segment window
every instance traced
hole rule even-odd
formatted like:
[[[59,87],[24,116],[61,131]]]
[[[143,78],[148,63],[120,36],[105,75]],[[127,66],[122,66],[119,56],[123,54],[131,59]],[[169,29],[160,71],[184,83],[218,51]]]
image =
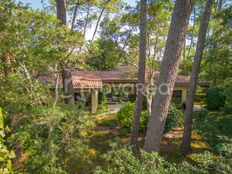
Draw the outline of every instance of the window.
[[[182,92],[181,90],[174,90],[173,93],[172,98],[172,102],[174,102],[176,104],[181,104]]]

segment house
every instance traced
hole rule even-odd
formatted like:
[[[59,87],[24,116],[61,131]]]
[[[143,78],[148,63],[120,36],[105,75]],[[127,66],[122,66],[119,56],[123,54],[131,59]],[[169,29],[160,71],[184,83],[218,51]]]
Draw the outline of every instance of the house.
[[[84,97],[89,94],[91,102],[91,112],[96,112],[98,107],[98,101],[101,100],[104,95],[108,101],[106,102],[113,103],[120,102],[130,100],[136,97],[136,85],[138,80],[137,76],[138,74],[135,68],[128,66],[118,66],[112,71],[72,71],[72,78],[75,95],[76,100],[81,99],[78,97]],[[186,76],[178,75],[175,84],[173,94],[173,99],[177,100],[180,104],[181,103],[185,102],[187,98],[187,94],[190,78]],[[153,72],[154,83],[156,83],[159,76],[159,72]],[[146,73],[146,85],[149,85],[149,77],[151,77],[149,70]],[[208,82],[200,82],[199,85],[202,86],[208,86]]]

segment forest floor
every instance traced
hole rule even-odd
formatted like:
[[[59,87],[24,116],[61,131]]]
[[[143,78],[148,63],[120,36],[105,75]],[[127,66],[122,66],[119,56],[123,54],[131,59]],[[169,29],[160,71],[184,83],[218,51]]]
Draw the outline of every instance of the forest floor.
[[[116,115],[115,114],[111,115],[101,116],[95,119],[95,125],[90,135],[87,140],[87,143],[92,154],[91,159],[93,163],[88,167],[93,169],[97,166],[101,166],[104,165],[103,161],[100,156],[105,153],[111,149],[110,143],[118,142],[123,145],[128,144],[129,138],[129,134],[125,135],[121,134],[119,129],[117,129],[117,124]],[[191,156],[185,157],[181,152],[180,148],[182,137],[183,132],[183,128],[176,128],[171,131],[165,134],[162,141],[161,148],[161,156],[162,156],[169,161],[175,163],[179,163],[186,159],[192,162]],[[193,132],[192,141],[192,147],[193,153],[201,153],[208,148],[206,144],[202,140],[200,136],[195,132]],[[139,142],[142,148],[144,141],[145,134],[140,134],[139,138]]]

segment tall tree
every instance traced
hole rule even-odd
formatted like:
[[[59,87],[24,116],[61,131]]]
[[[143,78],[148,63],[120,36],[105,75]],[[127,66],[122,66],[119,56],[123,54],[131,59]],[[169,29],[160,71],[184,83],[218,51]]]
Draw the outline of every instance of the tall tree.
[[[132,120],[131,139],[131,143],[133,152],[136,156],[138,153],[138,149],[137,142],[139,131],[140,119],[142,108],[143,101],[144,95],[143,97],[144,90],[143,92],[145,81],[146,61],[146,40],[147,35],[146,31],[147,25],[146,27],[147,5],[147,0],[141,0],[140,3],[141,12],[140,13],[140,47],[139,66],[138,81],[137,88],[137,92],[136,103],[135,112]]]
[[[74,30],[75,22],[77,15],[78,6],[80,5],[80,4],[79,0],[77,0],[76,4],[74,8],[73,17],[71,27],[71,31],[73,31]]]
[[[185,117],[184,130],[182,144],[182,149],[185,154],[189,153],[191,149],[191,140],[192,124],[193,112],[194,102],[194,98],[196,91],[198,76],[204,48],[206,37],[207,32],[207,28],[209,23],[211,12],[212,10],[213,0],[207,0],[204,12],[201,18],[200,30],[199,31],[197,45],[195,56],[190,79],[190,83],[187,101],[186,108]]]
[[[67,69],[66,69],[64,64],[62,64],[62,77],[63,87],[65,98],[65,103],[68,104],[74,104],[74,93],[73,88],[72,77],[71,72]],[[60,21],[62,25],[67,25],[66,8],[66,0],[56,0],[57,13],[57,17]]]
[[[193,4],[193,0],[176,0],[173,14],[168,35],[165,49],[160,71],[160,76],[157,83],[157,88],[152,105],[152,113],[149,118],[148,127],[146,135],[144,149],[147,151],[159,151],[160,147],[160,143],[162,138],[165,124],[172,94],[176,78],[179,65],[179,60],[180,58],[186,31]],[[165,87],[165,89],[162,88]]]

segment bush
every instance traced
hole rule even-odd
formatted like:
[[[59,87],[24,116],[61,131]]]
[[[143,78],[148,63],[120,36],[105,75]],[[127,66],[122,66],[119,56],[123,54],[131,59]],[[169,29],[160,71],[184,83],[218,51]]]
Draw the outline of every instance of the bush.
[[[200,124],[200,123],[204,122],[206,118],[209,113],[209,111],[207,110],[203,110],[201,111],[195,111],[193,115],[194,115],[194,118],[196,122]]]
[[[218,87],[211,87],[213,88],[209,88],[207,92],[206,99],[207,106],[208,110],[213,111],[218,110],[224,106],[225,102],[225,96],[223,94],[223,89]]]
[[[171,105],[169,108],[168,115],[166,120],[165,129],[164,127],[164,132],[168,132],[172,130],[172,128],[174,128],[178,126],[183,120],[183,113],[175,107]]]
[[[141,161],[136,158],[135,158],[130,148],[126,147],[116,149],[114,146],[113,150],[112,150],[102,156],[105,163],[104,167],[97,167],[95,171],[94,170],[94,174],[169,174],[173,173],[184,174],[194,174],[196,173],[203,174],[207,173],[208,166],[211,161],[212,160],[208,160],[203,164],[205,165],[199,165],[194,166],[185,161],[183,163],[177,164],[173,164],[164,159],[156,153],[155,152],[151,153],[148,153],[142,150],[141,151]],[[205,155],[199,157],[202,159],[210,158],[212,156],[206,156],[206,158]]]
[[[90,126],[92,126],[91,120],[89,117],[88,113],[81,111],[74,107],[62,104],[60,104],[55,107],[51,106],[46,106],[40,105],[32,107],[23,113],[23,117],[18,118],[17,122],[14,122],[12,128],[12,135],[9,140],[14,146],[15,148],[20,147],[21,153],[28,154],[30,155],[24,162],[24,173],[28,173],[41,174],[41,173],[58,174],[71,173],[69,167],[74,161],[79,162],[88,155],[88,148],[83,142],[83,140],[87,134]],[[84,166],[75,165],[75,169],[79,169]]]
[[[134,112],[135,104],[130,102],[128,102],[124,104],[124,105],[117,114],[118,125],[123,126],[125,133],[131,132],[130,131],[132,123],[132,119]],[[148,115],[146,111],[142,111],[140,119],[140,129],[141,131],[145,131],[147,124]]]
[[[150,174],[155,173],[153,174],[163,173],[161,174],[168,173],[176,173],[176,168],[170,164],[166,162],[163,158],[159,157],[157,153],[147,153],[143,151],[142,150],[141,158],[143,159],[141,163],[137,158],[135,158],[130,148],[126,147],[118,149],[114,149],[103,156],[103,160],[104,160],[106,164],[104,168],[104,169],[99,167],[95,170],[94,174]]]
[[[0,173],[3,174],[9,174],[13,173],[12,168],[12,164],[11,160],[16,157],[14,151],[9,151],[7,147],[6,148],[4,141],[5,143],[5,132],[7,129],[8,128],[4,126],[4,119],[1,108],[0,109]]]
[[[223,85],[223,93],[226,98],[225,104],[224,111],[228,113],[232,113],[232,79],[228,79]]]
[[[232,145],[227,143],[221,148],[230,154],[226,156],[219,155],[216,159],[213,154],[206,151],[201,154],[191,154],[191,160],[192,160],[191,164],[186,160],[178,164],[174,164],[169,162],[154,152],[152,153],[148,153],[142,150],[141,151],[140,161],[139,159],[135,158],[130,148],[125,146],[119,148],[114,146],[112,150],[102,156],[103,160],[105,164],[103,167],[97,167],[94,172],[94,174],[154,174],[169,174],[173,173],[184,174],[196,174],[194,173],[203,174],[213,173],[218,174],[225,173],[231,173],[232,169],[231,146]]]
[[[219,153],[219,151],[217,147],[221,145],[220,144],[227,142],[223,137],[227,136],[225,137],[231,138],[232,136],[232,115],[228,114],[228,115],[222,112],[223,113],[211,113],[207,111],[198,111],[200,112],[195,112],[194,115],[195,119],[194,120],[194,129],[195,129],[200,132],[200,133],[205,141],[211,146],[216,153]]]
[[[117,114],[117,118],[119,126],[120,125],[124,127],[125,133],[127,133],[130,131],[131,127],[133,114],[134,114],[135,104],[128,102],[124,104],[124,105]],[[177,127],[183,119],[183,115],[182,112],[175,107],[174,106],[170,106],[166,122],[164,130],[164,132],[168,132],[172,130],[172,128]],[[140,129],[141,131],[145,131],[147,126],[148,118],[148,116],[147,111],[142,111],[142,113],[140,119]]]

